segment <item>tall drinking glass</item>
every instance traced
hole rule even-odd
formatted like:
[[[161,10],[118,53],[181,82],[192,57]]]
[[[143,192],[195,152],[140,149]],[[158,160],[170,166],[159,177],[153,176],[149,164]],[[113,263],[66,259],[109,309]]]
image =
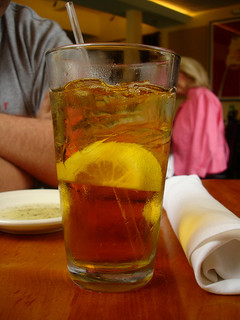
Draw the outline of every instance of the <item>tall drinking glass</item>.
[[[176,85],[180,58],[172,52],[162,48],[131,44],[86,44],[61,47],[49,51],[46,56],[48,70],[56,155],[56,162],[63,218],[64,238],[70,276],[75,283],[84,288],[100,291],[125,291],[138,288],[149,282],[153,275],[155,258],[158,241],[164,186],[175,106]]]

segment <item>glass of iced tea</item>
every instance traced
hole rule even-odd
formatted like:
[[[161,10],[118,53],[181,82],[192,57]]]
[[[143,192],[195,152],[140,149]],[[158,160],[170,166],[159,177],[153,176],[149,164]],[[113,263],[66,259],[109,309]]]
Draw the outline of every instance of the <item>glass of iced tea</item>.
[[[132,290],[141,287],[150,281],[153,275],[155,258],[158,241],[165,178],[170,144],[172,124],[175,112],[175,100],[179,61],[179,56],[170,51],[156,47],[131,44],[108,44],[86,44],[61,47],[49,51],[46,56],[48,70],[56,155],[56,162],[63,217],[64,238],[70,277],[77,285],[91,290],[116,292]]]

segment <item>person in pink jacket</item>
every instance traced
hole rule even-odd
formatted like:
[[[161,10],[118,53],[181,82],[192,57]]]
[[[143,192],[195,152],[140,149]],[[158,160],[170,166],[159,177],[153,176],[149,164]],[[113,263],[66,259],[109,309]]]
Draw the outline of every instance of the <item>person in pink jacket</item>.
[[[185,99],[178,109],[174,122],[172,140],[172,147],[174,162],[174,175],[185,175],[196,174],[203,179],[207,176],[214,175],[224,172],[227,168],[229,153],[229,149],[225,137],[225,133],[222,108],[221,101],[210,91],[207,73],[200,63],[193,59],[186,57],[182,57],[181,61],[178,85],[177,94]]]

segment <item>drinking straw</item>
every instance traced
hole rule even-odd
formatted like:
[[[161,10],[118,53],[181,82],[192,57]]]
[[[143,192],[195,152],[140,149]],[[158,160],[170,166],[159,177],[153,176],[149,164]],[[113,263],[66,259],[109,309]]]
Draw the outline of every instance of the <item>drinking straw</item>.
[[[67,12],[69,17],[73,32],[76,44],[84,43],[84,41],[80,27],[77,17],[76,12],[74,7],[73,2],[67,2],[65,6],[66,6]]]

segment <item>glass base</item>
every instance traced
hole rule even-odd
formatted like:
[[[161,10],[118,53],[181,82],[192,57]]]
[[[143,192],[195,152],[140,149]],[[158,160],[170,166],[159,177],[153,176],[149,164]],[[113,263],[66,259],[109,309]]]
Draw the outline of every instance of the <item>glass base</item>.
[[[134,290],[142,287],[146,285],[151,279],[154,271],[153,268],[148,265],[146,269],[146,267],[132,271],[118,273],[108,272],[99,272],[91,271],[77,267],[76,266],[72,267],[68,266],[70,277],[75,284],[82,288],[95,291],[106,292],[121,292]]]

